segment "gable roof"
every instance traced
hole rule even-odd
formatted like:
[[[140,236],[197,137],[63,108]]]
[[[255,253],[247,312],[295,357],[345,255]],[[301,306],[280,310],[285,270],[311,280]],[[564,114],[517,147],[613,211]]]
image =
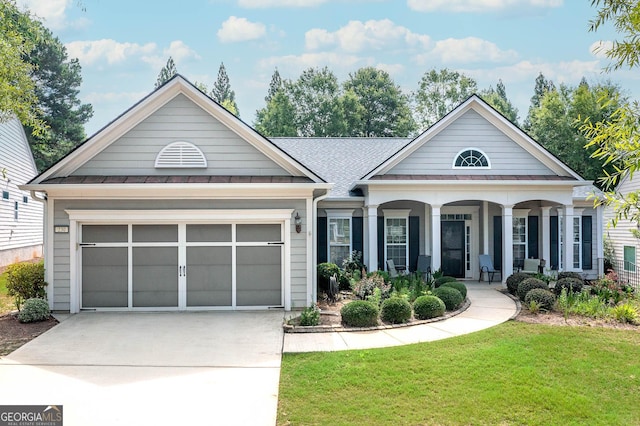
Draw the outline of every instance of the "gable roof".
[[[518,127],[512,123],[479,97],[474,94],[428,129],[404,146],[391,156],[364,174],[358,183],[367,183],[364,181],[385,179],[380,175],[384,175],[422,146],[427,143],[468,111],[472,109],[512,140],[560,177],[572,179],[583,183],[587,183],[581,176],[548,151]],[[412,180],[421,180],[419,176]],[[428,180],[425,176],[422,180]]]
[[[292,175],[298,177],[305,177],[316,183],[324,182],[318,175],[270,141],[194,86],[183,77],[177,74],[158,88],[104,127],[48,169],[33,179],[30,183],[37,184],[57,178],[67,177],[113,142],[117,140],[154,112],[181,93],[240,137]]]

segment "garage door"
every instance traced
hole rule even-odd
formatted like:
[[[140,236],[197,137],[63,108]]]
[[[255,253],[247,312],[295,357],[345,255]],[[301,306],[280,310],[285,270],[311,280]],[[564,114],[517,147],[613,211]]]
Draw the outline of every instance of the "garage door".
[[[283,227],[281,223],[235,223],[197,224],[183,223],[179,224],[83,224],[80,231],[81,309],[188,309],[260,307],[283,307]]]

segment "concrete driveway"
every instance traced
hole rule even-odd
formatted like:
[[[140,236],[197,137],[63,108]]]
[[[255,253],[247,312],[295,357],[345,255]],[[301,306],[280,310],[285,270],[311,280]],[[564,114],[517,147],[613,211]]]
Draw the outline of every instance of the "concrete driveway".
[[[82,313],[71,317],[0,361],[0,400],[2,404],[43,405],[63,405],[65,425],[136,425],[146,424],[169,425],[275,425],[283,337],[282,326],[284,311],[256,312],[129,313]]]

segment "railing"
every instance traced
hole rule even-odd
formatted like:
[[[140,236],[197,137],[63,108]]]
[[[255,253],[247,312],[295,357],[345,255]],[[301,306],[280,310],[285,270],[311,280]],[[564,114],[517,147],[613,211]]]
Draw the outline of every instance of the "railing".
[[[622,261],[624,262],[616,261],[612,261],[613,270],[617,276],[617,280],[622,283],[628,284],[632,286],[637,290],[640,290],[640,266],[630,262]]]

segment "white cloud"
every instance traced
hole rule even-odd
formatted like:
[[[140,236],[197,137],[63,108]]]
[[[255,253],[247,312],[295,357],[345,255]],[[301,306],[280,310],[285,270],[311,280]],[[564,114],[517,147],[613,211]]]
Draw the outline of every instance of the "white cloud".
[[[283,7],[314,7],[325,3],[329,0],[238,0],[238,6],[245,8],[260,8]]]
[[[613,46],[613,41],[597,41],[590,46],[589,50],[594,57],[601,59],[607,59],[607,53]]]
[[[88,66],[104,60],[110,65],[120,63],[132,58],[149,56],[157,50],[157,45],[154,43],[149,43],[142,45],[135,43],[128,43],[130,42],[121,43],[111,39],[103,39],[92,41],[76,41],[66,44],[67,50],[70,58],[78,58],[82,66]]]
[[[524,60],[509,66],[499,67],[488,69],[462,70],[464,73],[480,79],[486,79],[492,81],[496,81],[501,78],[505,83],[510,83],[531,82],[532,85],[538,74],[542,72],[546,78],[550,79],[556,83],[568,83],[573,84],[579,82],[583,76],[588,78],[600,76],[602,67],[598,60],[590,61],[577,61],[579,60],[552,63],[550,62],[543,62],[535,63]]]
[[[437,41],[433,50],[427,53],[417,56],[417,62],[422,63],[431,58],[436,57],[444,63],[465,63],[482,62],[486,61],[491,62],[498,62],[511,61],[516,59],[518,55],[514,50],[502,50],[494,43],[475,37],[468,37],[461,39],[455,39],[451,38],[443,40]]]
[[[218,30],[217,35],[220,41],[224,43],[245,41],[258,39],[262,37],[266,34],[266,28],[264,24],[251,22],[244,18],[239,18],[235,16],[231,16],[226,21],[222,23],[222,27]]]
[[[312,29],[305,34],[305,40],[306,48],[310,50],[316,50],[327,47],[338,46],[345,52],[358,52],[369,49],[378,50],[407,45],[411,46],[426,47],[430,41],[429,36],[415,33],[405,27],[396,24],[390,20],[384,18],[383,20],[351,21],[345,26],[334,32],[330,32],[324,29]]]
[[[202,58],[192,49],[181,40],[176,40],[171,42],[168,48],[163,49],[162,54],[156,54],[146,55],[141,57],[142,61],[150,64],[155,68],[161,69],[165,64],[170,55],[175,61],[177,66],[179,66],[180,62],[190,59],[194,59],[198,60]]]
[[[259,68],[265,70],[273,70],[276,66],[283,75],[289,74],[297,77],[303,70],[313,67],[322,67],[327,66],[335,72],[340,73],[350,72],[363,66],[371,66],[376,62],[371,58],[366,58],[353,55],[348,55],[331,52],[324,52],[322,53],[308,53],[300,55],[291,55],[276,57],[271,57],[260,60],[258,63]]]
[[[79,19],[75,21],[69,22],[66,15],[67,8],[72,4],[72,0],[18,0],[17,5],[22,9],[27,9],[37,17],[43,20],[46,27],[55,30],[61,30],[69,27],[78,28],[86,27],[89,21],[84,18]]]
[[[564,0],[407,0],[407,4],[410,9],[421,12],[443,11],[473,13],[478,12],[486,12],[502,10],[513,8],[525,7],[549,8],[562,6]]]
[[[148,95],[148,92],[106,92],[102,93],[98,92],[92,92],[84,96],[82,100],[93,104],[116,103],[121,103],[126,102],[127,104],[131,104],[136,102]]]

